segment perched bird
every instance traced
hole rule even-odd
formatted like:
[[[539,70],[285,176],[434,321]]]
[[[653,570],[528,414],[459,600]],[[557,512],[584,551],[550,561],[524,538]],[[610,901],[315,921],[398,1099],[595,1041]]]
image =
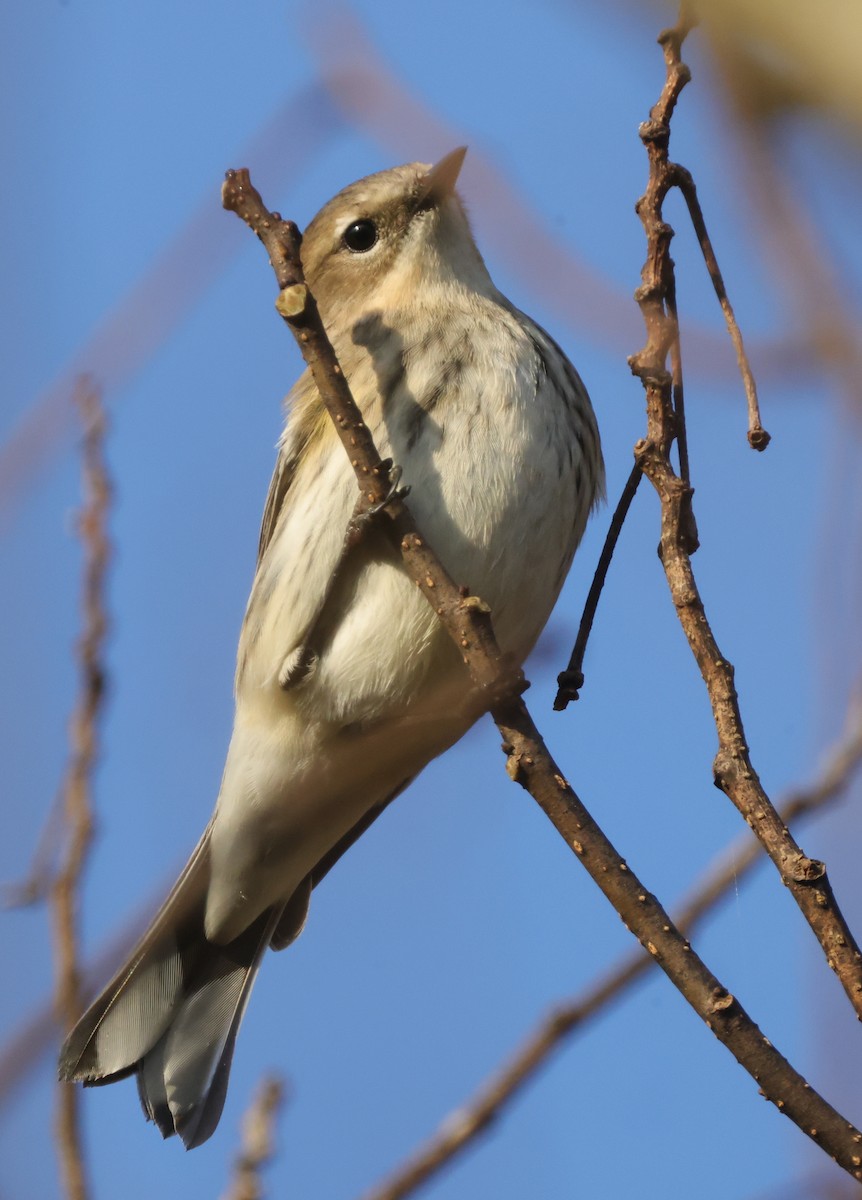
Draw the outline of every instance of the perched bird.
[[[307,371],[289,395],[286,424],[263,517],[257,568],[239,642],[234,727],[214,814],[185,869],[140,944],[68,1037],[59,1060],[61,1078],[102,1085],[135,1072],[144,1111],[166,1137],[177,1132],[189,1149],[211,1137],[221,1115],[235,1039],[265,949],[283,949],[302,932],[313,887],[382,810],[428,762],[459,739],[476,719],[466,667],[435,613],[404,572],[396,549],[378,522],[342,556],[345,532],[357,498],[356,477]],[[432,167],[414,162],[370,176],[344,189],[316,215],[303,237],[302,264],[341,365],[380,451],[401,467],[414,517],[451,576],[488,602],[502,651],[522,663],[548,619],[593,506],[603,489],[603,463],[594,415],[582,380],[554,341],[496,290],[474,242],[455,184],[466,152],[459,148]]]

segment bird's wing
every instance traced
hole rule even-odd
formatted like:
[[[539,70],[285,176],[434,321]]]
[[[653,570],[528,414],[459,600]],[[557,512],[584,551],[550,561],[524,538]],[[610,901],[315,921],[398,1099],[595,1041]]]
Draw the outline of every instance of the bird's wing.
[[[257,561],[259,565],[272,538],[284,501],[294,477],[296,465],[296,456],[289,454],[285,446],[280,446],[263,513],[260,532]]]
[[[260,531],[257,562],[259,566],[271,541],[295,474],[297,465],[310,435],[309,421],[302,418],[313,402],[314,387],[310,372],[306,370],[292,389],[286,403],[290,411],[301,410],[300,419],[290,421],[280,442],[276,463],[265,502]]]
[[[245,679],[249,679],[254,692],[275,674],[285,689],[304,677],[326,632],[321,623],[345,572],[345,538],[358,493],[354,472],[308,371],[297,382],[289,399],[290,413],[266,501],[260,533],[257,566],[244,621],[237,664],[236,687],[238,697]],[[371,548],[375,538],[369,537],[358,558],[365,560],[381,551]]]

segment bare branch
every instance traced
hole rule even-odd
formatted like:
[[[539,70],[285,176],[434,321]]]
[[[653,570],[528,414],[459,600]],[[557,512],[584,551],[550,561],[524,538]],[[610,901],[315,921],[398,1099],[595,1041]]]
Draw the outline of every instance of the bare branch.
[[[224,1193],[223,1200],[262,1200],[264,1195],[260,1177],[262,1169],[270,1162],[274,1154],[274,1134],[276,1122],[284,1100],[284,1084],[278,1076],[268,1076],[262,1081],[252,1102],[243,1117],[241,1147],[235,1159],[233,1177],[228,1190]]]
[[[482,1085],[477,1094],[444,1119],[436,1133],[383,1182],[364,1194],[363,1200],[401,1200],[419,1189],[485,1133],[489,1131],[556,1052],[590,1020],[624,995],[652,966],[652,960],[636,949],[574,999],[554,1007],[507,1063]],[[862,694],[851,705],[840,741],[830,752],[820,776],[811,787],[790,795],[781,810],[783,819],[788,822],[812,815],[844,797],[862,761]],[[676,925],[688,936],[762,860],[762,846],[748,834],[732,845],[706,874],[675,917]]]
[[[719,745],[713,768],[715,784],[726,793],[756,833],[810,925],[858,1015],[862,1019],[862,954],[835,900],[824,864],[804,855],[770,801],[752,765],[735,688],[733,667],[722,654],[710,627],[695,580],[690,555],[696,544],[691,508],[692,488],[674,472],[669,454],[680,420],[672,405],[672,378],[664,365],[678,330],[666,304],[667,286],[674,270],[669,251],[673,230],[663,219],[662,204],[679,171],[668,159],[669,119],[679,94],[691,76],[680,58],[681,35],[677,29],[662,34],[667,73],[661,98],[639,132],[649,155],[650,169],[647,189],[637,206],[647,238],[648,250],[637,295],[647,330],[647,345],[628,361],[645,388],[647,411],[647,437],[636,444],[634,458],[655,488],[661,501],[661,558],[677,613],[706,685],[714,716]]]
[[[380,513],[390,522],[407,575],[417,583],[459,648],[478,692],[482,694],[502,734],[509,776],[528,789],[624,921],[712,1031],[756,1079],[764,1094],[853,1176],[862,1179],[862,1135],[814,1091],[762,1034],[757,1026],[699,958],[655,898],[650,895],[593,820],[549,754],[521,699],[514,693],[522,686],[518,675],[508,672],[494,637],[487,608],[477,597],[463,597],[419,533],[402,499],[396,496]],[[361,489],[373,503],[386,498],[388,478],[328,340],[302,273],[296,227],[267,210],[244,170],[228,172],[222,202],[244,219],[266,246],[281,290],[276,305],[295,335],[350,458]]]
[[[744,345],[742,335],[731,304],[708,232],[691,173],[679,164],[669,164],[672,182],[683,194],[705,263],[720,305],[724,314],[728,331],[733,343],[746,394],[749,421],[748,438],[751,447],[761,452],[769,445],[770,435],[762,426],[755,380]],[[684,469],[681,476],[687,481],[687,473]]]
[[[82,380],[76,397],[84,425],[84,471],[85,505],[79,516],[79,529],[85,550],[83,601],[84,631],[78,646],[82,688],[71,722],[71,754],[62,791],[68,845],[51,889],[56,977],[55,999],[58,1018],[69,1029],[82,1012],[77,911],[79,889],[93,832],[93,820],[90,795],[92,776],[98,753],[98,729],[105,689],[103,650],[108,624],[104,602],[105,578],[111,552],[105,526],[111,498],[111,488],[103,458],[105,419],[99,395],[90,381]],[[88,1193],[79,1118],[79,1091],[71,1084],[59,1082],[56,1126],[64,1188],[69,1200],[86,1200]]]

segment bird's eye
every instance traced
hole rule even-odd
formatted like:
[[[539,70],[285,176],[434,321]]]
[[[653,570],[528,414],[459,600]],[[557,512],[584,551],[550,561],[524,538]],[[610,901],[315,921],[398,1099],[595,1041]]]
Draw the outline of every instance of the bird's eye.
[[[348,226],[343,235],[343,244],[353,253],[363,253],[368,251],[374,246],[378,239],[378,231],[375,223],[369,219],[360,219]]]

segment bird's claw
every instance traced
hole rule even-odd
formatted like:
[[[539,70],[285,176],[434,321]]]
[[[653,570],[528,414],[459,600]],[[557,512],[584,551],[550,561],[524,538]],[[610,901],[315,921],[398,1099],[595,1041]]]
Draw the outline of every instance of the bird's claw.
[[[366,517],[373,518],[381,512],[396,499],[404,499],[410,492],[410,486],[398,487],[403,473],[401,466],[393,465],[392,459],[386,459],[381,465],[389,470],[390,487],[385,496],[379,501],[368,507],[365,511]]]

